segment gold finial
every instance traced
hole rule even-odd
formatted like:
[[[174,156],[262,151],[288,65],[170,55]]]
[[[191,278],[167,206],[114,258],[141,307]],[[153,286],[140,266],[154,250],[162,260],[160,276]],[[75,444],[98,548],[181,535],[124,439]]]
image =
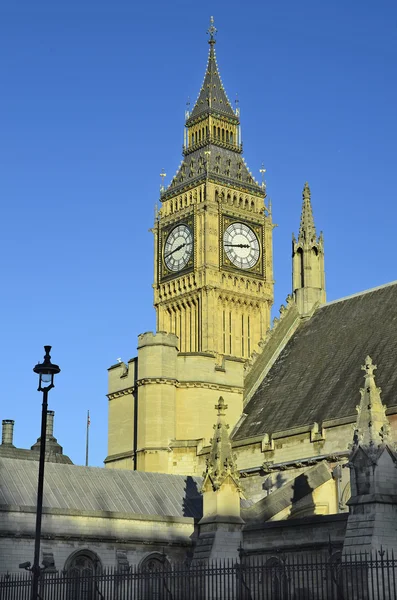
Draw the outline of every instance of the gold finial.
[[[160,174],[161,180],[160,190],[161,194],[165,189],[164,184],[164,179],[166,176],[166,174],[164,168],[163,168]]]
[[[220,396],[217,405],[215,405],[215,408],[218,412],[218,416],[221,416],[225,414],[225,411],[228,407],[228,405],[226,405],[224,400],[222,396]]]
[[[210,26],[206,33],[208,33],[210,37],[209,42],[210,45],[214,45],[216,43],[215,36],[217,32],[217,30],[214,25],[214,19],[212,15],[210,18]]]
[[[261,169],[260,167],[259,171],[261,174],[262,179],[261,186],[264,190],[266,189],[266,185],[264,177],[266,172],[266,169],[264,168],[264,164],[262,161]]]
[[[303,192],[303,198],[306,199],[306,198],[310,199],[311,194],[310,189],[308,182],[305,182]]]

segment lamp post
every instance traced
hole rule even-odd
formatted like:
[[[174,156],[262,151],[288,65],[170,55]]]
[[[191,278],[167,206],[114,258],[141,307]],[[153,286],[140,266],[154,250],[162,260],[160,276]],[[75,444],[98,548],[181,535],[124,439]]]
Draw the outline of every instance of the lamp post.
[[[38,483],[36,517],[34,560],[31,570],[33,574],[31,600],[37,600],[38,596],[38,589],[40,574],[40,545],[43,497],[46,434],[48,399],[48,393],[54,386],[54,376],[60,372],[59,366],[52,364],[50,354],[51,346],[44,346],[45,352],[44,361],[38,364],[34,367],[33,371],[39,375],[39,384],[38,391],[43,392],[40,447]]]

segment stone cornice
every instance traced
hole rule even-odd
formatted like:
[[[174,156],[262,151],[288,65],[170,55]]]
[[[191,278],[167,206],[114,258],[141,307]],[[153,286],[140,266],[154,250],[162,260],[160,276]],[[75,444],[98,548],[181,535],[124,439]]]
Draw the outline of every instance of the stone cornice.
[[[107,394],[108,400],[112,400],[119,397],[133,394],[135,390],[135,386],[131,387],[130,387]]]
[[[108,455],[104,460],[105,464],[109,463],[125,458],[133,458],[134,456],[134,451],[130,450],[131,451],[128,451],[116,454]]]
[[[144,385],[156,384],[177,386],[177,380],[173,378],[159,377],[148,377],[146,378],[142,378],[137,380],[136,385],[137,383],[137,387],[140,387]]]
[[[221,384],[211,383],[199,381],[179,381],[176,379],[168,378],[154,377],[152,378],[144,378],[137,380],[137,386],[156,384],[168,385],[172,385],[177,388],[195,388],[208,389],[218,391],[238,393],[242,393],[244,387],[236,386],[230,386],[225,384]]]

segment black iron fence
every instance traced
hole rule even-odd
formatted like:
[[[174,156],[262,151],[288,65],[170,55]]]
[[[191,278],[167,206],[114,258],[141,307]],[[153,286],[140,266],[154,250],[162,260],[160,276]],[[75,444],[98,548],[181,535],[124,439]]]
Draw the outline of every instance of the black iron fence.
[[[39,592],[41,600],[245,600],[397,600],[397,561],[392,553],[380,551],[372,554],[362,553],[340,557],[340,552],[330,556],[322,555],[279,556],[243,557],[241,563],[230,560],[221,560],[199,565],[164,564],[155,568],[142,570],[135,566],[127,567],[122,570],[104,569],[93,572],[89,570],[60,573],[42,573]],[[0,600],[30,600],[31,586],[31,573],[0,575]]]

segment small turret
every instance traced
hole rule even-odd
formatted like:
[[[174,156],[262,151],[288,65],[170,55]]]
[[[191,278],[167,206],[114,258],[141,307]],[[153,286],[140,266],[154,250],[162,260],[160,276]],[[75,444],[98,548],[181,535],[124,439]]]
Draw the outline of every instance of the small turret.
[[[311,202],[311,192],[308,184],[306,181],[303,191],[303,200],[301,218],[298,239],[293,236],[292,248],[293,266],[293,294],[300,313],[303,316],[309,315],[316,303],[322,303],[326,302],[325,283],[324,258],[323,238],[322,233],[317,237]]]

